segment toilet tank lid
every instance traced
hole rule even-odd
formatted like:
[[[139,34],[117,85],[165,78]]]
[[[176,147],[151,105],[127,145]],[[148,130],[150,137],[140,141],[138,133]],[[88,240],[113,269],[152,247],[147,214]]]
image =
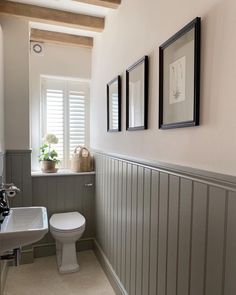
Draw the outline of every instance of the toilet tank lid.
[[[78,212],[68,212],[66,213],[61,213],[53,214],[50,219],[50,225],[54,228],[58,230],[74,230],[81,227],[85,225],[85,219],[83,215]]]

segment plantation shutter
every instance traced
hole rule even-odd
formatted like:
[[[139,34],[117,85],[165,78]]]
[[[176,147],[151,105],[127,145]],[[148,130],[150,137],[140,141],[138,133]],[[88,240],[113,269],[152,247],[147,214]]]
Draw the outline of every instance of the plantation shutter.
[[[55,147],[58,153],[61,160],[63,161],[64,155],[64,108],[65,92],[64,85],[63,81],[58,81],[51,79],[44,79],[43,82],[43,111],[42,109],[43,115],[43,130],[42,135],[45,136],[45,134],[51,133],[56,135],[58,137],[59,141]]]
[[[74,150],[77,145],[86,145],[88,142],[88,121],[87,114],[88,92],[88,86],[87,84],[75,81],[63,80],[58,80],[51,78],[42,78],[42,95],[43,99],[42,108],[42,130],[43,136],[46,134],[51,133],[55,134],[59,139],[59,143],[55,146],[60,158],[62,167],[67,168],[70,166],[70,159]]]
[[[69,105],[69,130],[70,134],[69,139],[69,149],[70,155],[72,154],[74,150],[77,145],[85,145],[86,139],[86,128],[86,89],[80,85],[73,83],[69,83],[68,91]]]

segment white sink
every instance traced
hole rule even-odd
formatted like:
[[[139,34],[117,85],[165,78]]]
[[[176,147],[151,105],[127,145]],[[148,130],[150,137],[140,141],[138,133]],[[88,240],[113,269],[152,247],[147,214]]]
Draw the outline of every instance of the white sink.
[[[8,250],[27,245],[35,242],[41,239],[48,231],[48,223],[47,212],[46,208],[42,207],[21,207],[17,208],[11,208],[10,213],[4,220],[1,226],[0,233],[0,254]]]

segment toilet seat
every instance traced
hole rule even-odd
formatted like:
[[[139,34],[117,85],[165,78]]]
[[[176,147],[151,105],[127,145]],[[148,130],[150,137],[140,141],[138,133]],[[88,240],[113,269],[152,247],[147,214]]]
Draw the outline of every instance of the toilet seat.
[[[70,232],[77,231],[84,228],[85,226],[85,219],[83,215],[78,212],[66,212],[68,213],[63,213],[53,214],[49,221],[50,223],[51,229],[58,232]]]

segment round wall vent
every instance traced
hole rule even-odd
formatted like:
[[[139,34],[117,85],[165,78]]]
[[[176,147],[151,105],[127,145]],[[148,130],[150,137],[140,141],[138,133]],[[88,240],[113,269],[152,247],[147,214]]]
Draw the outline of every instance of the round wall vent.
[[[32,42],[31,40],[31,53],[36,55],[43,56],[44,54],[44,48],[43,43],[37,42]]]
[[[34,47],[32,47],[34,52],[40,54],[38,53],[42,53],[42,45],[37,43],[32,46]]]

